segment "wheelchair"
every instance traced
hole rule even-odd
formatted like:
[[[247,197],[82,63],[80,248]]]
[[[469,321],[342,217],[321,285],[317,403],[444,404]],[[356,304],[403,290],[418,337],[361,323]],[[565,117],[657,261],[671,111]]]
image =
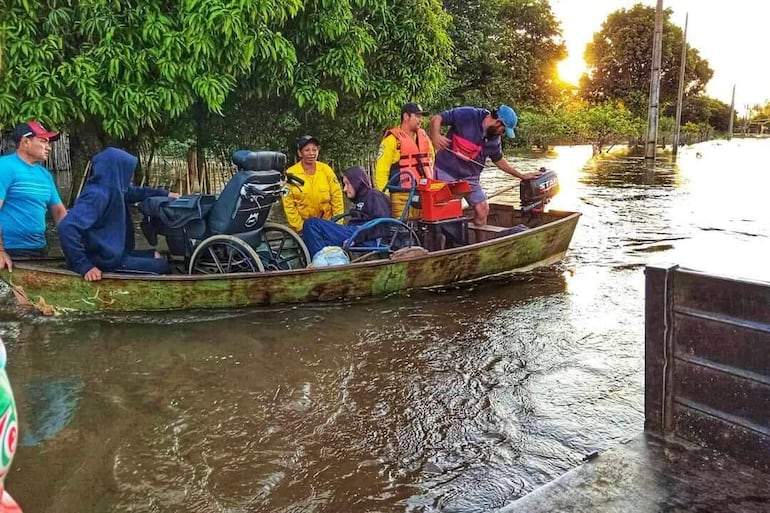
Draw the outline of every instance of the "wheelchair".
[[[302,180],[286,172],[286,156],[280,152],[239,150],[233,154],[232,161],[238,169],[219,195],[189,195],[178,198],[148,198],[138,205],[144,217],[141,225],[142,231],[150,244],[155,245],[158,234],[165,237],[172,261],[177,269],[193,274],[220,274],[298,269],[307,267],[310,259],[307,248],[299,235],[288,227],[266,221],[273,205],[287,193],[286,183],[303,184]]]
[[[416,182],[408,172],[402,171],[390,178],[383,192],[388,191],[404,192],[408,193],[408,198],[399,218],[380,218],[371,220],[357,227],[353,234],[343,245],[343,249],[349,254],[352,263],[375,259],[392,258],[396,255],[398,251],[414,248],[421,248],[421,241],[414,227],[408,217],[410,207],[419,207],[419,199],[417,195]],[[365,240],[366,233],[376,227],[387,233],[375,240]],[[403,177],[409,177],[410,187],[403,187],[399,185]],[[336,216],[331,220],[335,221],[349,215],[349,213]]]

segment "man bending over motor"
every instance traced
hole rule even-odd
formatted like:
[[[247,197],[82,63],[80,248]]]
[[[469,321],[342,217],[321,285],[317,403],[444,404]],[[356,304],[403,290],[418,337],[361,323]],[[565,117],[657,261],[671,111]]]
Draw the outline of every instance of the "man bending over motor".
[[[508,138],[513,138],[518,119],[517,115],[513,109],[506,105],[501,105],[493,111],[467,106],[450,109],[433,116],[430,121],[430,135],[437,152],[434,172],[437,179],[445,181],[466,180],[471,186],[473,192],[466,198],[474,210],[473,224],[480,225],[486,224],[489,208],[486,195],[481,187],[480,176],[488,157],[502,171],[523,180],[533,178],[540,173],[521,173],[504,159],[501,143],[501,137],[504,133]],[[441,134],[441,126],[450,126],[446,136]]]

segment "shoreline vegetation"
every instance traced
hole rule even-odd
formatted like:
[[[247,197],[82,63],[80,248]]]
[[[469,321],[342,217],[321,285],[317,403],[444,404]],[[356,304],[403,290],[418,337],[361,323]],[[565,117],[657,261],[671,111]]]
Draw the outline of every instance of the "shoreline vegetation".
[[[77,3],[65,6],[39,0],[30,0],[12,4],[0,32],[0,127],[5,132],[19,122],[34,118],[67,135],[55,147],[50,169],[76,193],[85,176],[89,157],[107,145],[116,145],[140,156],[143,165],[136,182],[168,185],[177,192],[215,192],[227,178],[231,153],[240,148],[280,150],[292,158],[295,138],[310,132],[322,142],[322,157],[337,169],[373,161],[383,129],[397,124],[399,109],[406,101],[418,101],[434,113],[459,105],[474,105],[491,109],[503,103],[515,106],[520,118],[516,139],[507,143],[506,152],[548,148],[562,144],[592,144],[596,155],[616,146],[644,144],[651,59],[639,58],[652,50],[655,8],[639,4],[609,14],[585,49],[586,71],[576,86],[559,78],[556,65],[568,56],[561,29],[548,0],[440,0],[420,2],[331,0],[320,3],[297,0],[242,2],[186,0],[178,6],[139,0],[129,9],[119,2]],[[770,105],[752,107],[746,119],[730,119],[731,107],[704,94],[713,71],[696,48],[687,47],[681,138],[686,145],[724,135],[731,123],[742,133],[764,133]],[[663,146],[672,140],[683,34],[666,9],[664,13],[658,142]],[[0,143],[1,151],[10,151],[8,138]]]

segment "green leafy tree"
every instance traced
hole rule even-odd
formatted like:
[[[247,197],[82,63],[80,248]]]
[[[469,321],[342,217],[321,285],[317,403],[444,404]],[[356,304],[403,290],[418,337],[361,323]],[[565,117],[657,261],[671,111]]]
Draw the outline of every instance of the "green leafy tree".
[[[763,105],[757,104],[752,107],[747,114],[748,120],[748,124],[746,126],[750,131],[765,134],[770,132],[770,100]]]
[[[561,30],[546,0],[444,0],[444,7],[454,18],[449,32],[455,47],[454,70],[447,84],[447,94],[441,107],[462,104],[474,104],[491,107],[506,101],[515,105],[545,106],[552,102],[560,93],[561,86],[556,69],[557,64],[566,57],[566,47],[561,38]]]
[[[650,84],[655,13],[655,8],[638,4],[627,10],[623,9],[611,13],[586,48],[584,56],[588,67],[588,73],[581,78],[580,93],[583,98],[594,103],[600,103],[610,100],[620,100],[636,115],[644,118],[648,107]],[[678,92],[683,31],[670,21],[671,9],[664,9],[660,91],[660,100],[662,108],[675,104]],[[695,48],[688,48],[685,72],[685,97],[693,97],[701,93],[713,75],[713,71]]]
[[[521,112],[521,122],[516,131],[516,139],[522,141],[525,146],[534,146],[547,151],[551,146],[566,141],[572,141],[576,135],[575,130],[570,124],[566,111],[553,109],[540,112],[526,111]]]
[[[171,133],[194,140],[200,156],[212,139],[230,131],[233,121],[245,116],[242,124],[261,127],[251,131],[265,136],[279,122],[284,131],[301,124],[306,116],[332,117],[346,111],[351,125],[385,120],[399,104],[420,94],[430,97],[441,83],[451,44],[444,29],[448,21],[437,0],[266,0],[259,2],[234,2],[230,0],[183,0],[171,3],[160,0],[96,0],[76,3],[60,0],[14,0],[6,10],[0,38],[5,61],[0,76],[0,124],[7,126],[33,116],[70,131],[74,165],[83,167],[84,157],[110,141],[134,144],[140,139],[154,143]],[[249,112],[227,110],[247,106]]]
[[[28,118],[38,118],[70,131],[74,165],[82,168],[84,157],[110,141],[130,138],[141,130],[151,130],[198,104],[213,112],[220,112],[227,96],[233,91],[239,78],[257,69],[270,69],[275,76],[290,77],[296,60],[294,49],[278,28],[303,7],[301,0],[274,0],[235,3],[224,0],[185,0],[172,4],[157,0],[143,0],[133,3],[105,0],[74,3],[60,0],[12,2],[2,29],[6,60],[0,83],[0,119],[4,125]]]
[[[304,133],[311,133],[322,140],[324,158],[330,158],[341,166],[358,162],[374,151],[383,129],[398,123],[400,108],[406,101],[419,101],[430,105],[444,79],[452,45],[446,31],[449,19],[438,0],[385,2],[378,0],[374,6],[371,2],[354,2],[331,23],[327,2],[309,2],[285,32],[297,50],[298,66],[313,84],[307,91],[318,91],[335,99],[333,110],[313,108],[292,98],[248,98],[241,94],[237,100],[247,110],[231,109],[229,117],[237,117],[244,111],[267,119],[244,133],[252,134],[251,140],[289,149],[292,154],[294,139]],[[327,33],[327,25],[335,30]]]
[[[770,119],[770,101],[766,101],[763,105],[755,105],[751,111],[751,119],[755,120],[764,119]]]
[[[730,106],[719,100],[702,95],[697,96],[690,97],[683,101],[681,121],[682,125],[689,123],[698,124],[705,123],[722,132],[726,132],[729,126]],[[671,116],[675,116],[675,105],[666,109],[666,115]]]
[[[574,133],[592,145],[595,155],[616,144],[637,140],[641,132],[641,120],[633,115],[622,103],[614,102],[608,102],[598,105],[584,104],[573,108],[567,115],[568,123]]]

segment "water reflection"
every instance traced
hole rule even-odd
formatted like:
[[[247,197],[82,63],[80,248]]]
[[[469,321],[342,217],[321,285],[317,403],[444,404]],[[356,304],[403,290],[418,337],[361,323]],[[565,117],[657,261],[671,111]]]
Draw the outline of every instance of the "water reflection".
[[[632,158],[628,157],[622,158],[607,156],[590,160],[588,164],[583,167],[583,175],[580,181],[589,186],[595,186],[613,188],[635,188],[639,186],[648,186],[657,188],[674,187],[680,184],[674,163],[668,160],[660,160],[653,162],[640,158]]]
[[[660,258],[680,262],[708,247],[706,263],[719,262],[727,250],[766,253],[769,233],[758,191],[747,191],[733,210],[718,209],[728,192],[722,151],[755,159],[769,144],[745,141],[735,153],[732,146],[700,145],[701,157],[684,147],[677,164],[659,163],[651,171],[639,159],[590,161],[589,147],[564,148],[546,159],[514,163],[522,169],[547,167],[558,170],[563,188],[552,207],[580,210],[583,214],[566,262],[548,269],[473,286],[402,294],[384,299],[321,306],[84,320],[76,323],[10,321],[0,324],[0,335],[8,344],[11,380],[24,397],[17,397],[23,429],[35,434],[34,442],[20,447],[7,485],[26,510],[67,512],[364,511],[487,511],[496,509],[575,466],[588,453],[602,450],[641,431],[643,418],[643,265]],[[490,193],[510,183],[507,177],[490,170],[485,186]],[[756,185],[767,184],[767,177],[755,167],[744,173]],[[49,397],[47,382],[67,392]],[[495,198],[515,202],[516,191]],[[47,415],[40,401],[53,406],[54,415]]]

